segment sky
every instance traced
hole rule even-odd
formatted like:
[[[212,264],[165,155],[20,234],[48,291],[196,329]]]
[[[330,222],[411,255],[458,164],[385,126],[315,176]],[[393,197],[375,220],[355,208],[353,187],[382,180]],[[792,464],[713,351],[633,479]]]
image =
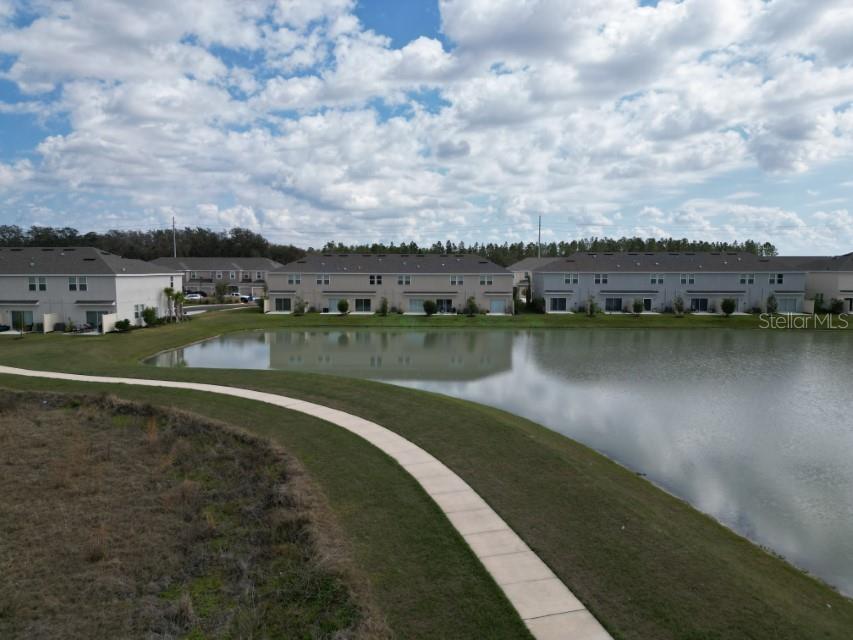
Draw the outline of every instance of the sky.
[[[177,226],[248,227],[275,241],[318,247],[330,240],[353,243],[449,240],[535,242],[540,215],[543,241],[595,236],[689,237],[694,239],[771,241],[787,254],[835,254],[853,251],[853,5],[847,0],[287,0],[0,0],[0,224],[71,226],[83,231]]]

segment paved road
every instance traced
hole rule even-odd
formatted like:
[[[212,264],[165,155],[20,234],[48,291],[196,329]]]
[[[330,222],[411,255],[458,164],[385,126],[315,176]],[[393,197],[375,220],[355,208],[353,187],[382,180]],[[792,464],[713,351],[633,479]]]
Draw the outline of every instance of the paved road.
[[[507,597],[537,640],[612,640],[608,633],[552,571],[469,485],[445,465],[426,451],[389,429],[351,414],[313,403],[275,394],[234,387],[197,383],[94,376],[30,370],[0,365],[0,374],[90,382],[176,388],[215,393],[263,402],[312,416],[339,426],[363,438],[396,460],[422,487],[435,502],[461,535]]]

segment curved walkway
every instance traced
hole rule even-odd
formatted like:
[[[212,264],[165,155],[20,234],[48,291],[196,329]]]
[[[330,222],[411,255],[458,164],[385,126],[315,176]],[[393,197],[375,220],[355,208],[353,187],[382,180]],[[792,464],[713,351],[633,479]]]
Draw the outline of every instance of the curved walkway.
[[[470,547],[525,622],[533,636],[540,640],[608,640],[612,638],[562,582],[523,541],[473,489],[450,469],[423,449],[392,431],[375,423],[344,412],[313,403],[275,394],[228,386],[186,382],[94,376],[30,370],[0,365],[0,374],[87,382],[175,388],[214,393],[258,401],[310,415],[341,427],[363,438],[396,460],[422,487],[436,503]]]

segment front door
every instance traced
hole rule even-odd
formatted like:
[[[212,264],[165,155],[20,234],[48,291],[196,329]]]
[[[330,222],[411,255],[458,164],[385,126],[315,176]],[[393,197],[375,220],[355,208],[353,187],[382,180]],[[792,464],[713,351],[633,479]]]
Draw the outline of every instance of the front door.
[[[691,310],[695,312],[708,312],[708,298],[691,298]]]
[[[33,311],[13,311],[11,313],[13,329],[20,330],[31,330],[33,323]]]
[[[86,311],[86,323],[95,328],[100,329],[102,325],[102,316],[107,312],[101,311]]]
[[[644,298],[643,303],[643,307],[644,311],[649,312],[653,311],[652,310],[652,299],[648,298]]]
[[[847,305],[847,309],[849,312],[853,312],[853,298],[847,298],[846,300],[845,298]]]
[[[622,302],[622,298],[609,298],[611,297],[605,299],[605,311],[612,312],[618,312],[622,311],[623,307]]]
[[[437,299],[436,301],[438,313],[452,313],[453,305],[452,299]]]

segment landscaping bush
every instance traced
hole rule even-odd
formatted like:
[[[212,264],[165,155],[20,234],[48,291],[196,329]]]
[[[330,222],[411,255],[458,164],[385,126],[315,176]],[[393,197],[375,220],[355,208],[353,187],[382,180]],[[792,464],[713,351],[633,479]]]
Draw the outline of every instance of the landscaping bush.
[[[146,325],[151,326],[156,325],[158,322],[157,314],[155,309],[151,307],[145,307],[142,312],[142,317]]]
[[[392,314],[396,314],[399,312],[396,306],[391,306],[389,312]]]
[[[513,306],[514,314],[517,315],[521,313],[525,305],[525,303],[520,299],[515,298],[513,302]]]
[[[437,303],[433,300],[425,300],[423,304],[423,309],[427,316],[434,315],[437,311]]]
[[[471,317],[477,315],[480,311],[473,296],[472,296],[467,299],[465,306],[463,308],[463,312],[466,316]]]
[[[544,297],[536,297],[533,301],[532,306],[534,313],[540,313],[544,314],[546,310],[546,303]]]
[[[255,302],[261,311],[263,312],[266,299],[267,298],[257,298]]]
[[[778,312],[778,303],[775,295],[772,294],[767,298],[766,305],[767,312],[772,314]]]
[[[684,302],[682,296],[676,296],[673,300],[673,308],[677,316],[683,315],[684,311]]]
[[[642,313],[644,306],[643,300],[639,299],[634,299],[632,304],[633,312],[638,315]]]
[[[721,301],[721,310],[727,317],[731,315],[737,309],[737,304],[735,300],[731,298],[726,298]]]
[[[216,283],[214,291],[214,299],[216,303],[223,303],[228,292],[228,286],[224,283]]]
[[[337,306],[338,310],[341,315],[346,315],[349,309],[349,305],[348,300],[344,299],[339,299]]]
[[[130,330],[131,324],[130,319],[124,319],[116,322],[115,325],[115,329],[122,332]]]
[[[297,298],[294,303],[293,310],[293,315],[297,316],[301,316],[305,314],[307,305],[301,298]]]
[[[377,312],[380,316],[387,316],[389,311],[389,306],[387,298],[382,297],[380,303],[379,308]]]
[[[830,302],[829,308],[829,312],[833,314],[839,315],[844,312],[844,301],[836,298],[832,298]]]
[[[598,308],[592,296],[589,296],[586,303],[585,310],[587,315],[591,317],[595,315],[598,311]]]
[[[814,300],[814,313],[823,313],[826,311],[824,305],[824,297],[822,293],[816,293]]]

